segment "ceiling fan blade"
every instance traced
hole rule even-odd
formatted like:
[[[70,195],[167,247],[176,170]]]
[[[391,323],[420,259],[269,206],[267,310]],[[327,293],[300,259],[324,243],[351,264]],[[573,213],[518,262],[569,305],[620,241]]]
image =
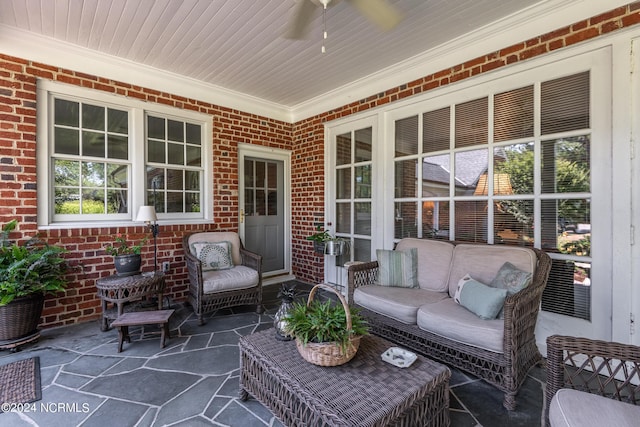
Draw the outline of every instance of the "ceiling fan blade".
[[[402,17],[395,7],[386,0],[350,0],[351,3],[365,16],[385,31],[390,30],[396,26],[401,21]]]
[[[303,39],[308,32],[309,25],[317,7],[311,0],[297,0],[297,5],[293,8],[294,12],[289,23],[289,27],[285,35],[286,38],[293,39]]]

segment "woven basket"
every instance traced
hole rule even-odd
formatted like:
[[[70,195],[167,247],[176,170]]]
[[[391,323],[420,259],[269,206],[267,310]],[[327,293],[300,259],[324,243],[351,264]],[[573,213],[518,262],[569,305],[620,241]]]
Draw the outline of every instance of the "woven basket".
[[[350,340],[345,349],[338,342],[316,343],[309,342],[304,345],[300,340],[296,340],[296,346],[301,356],[307,361],[313,364],[321,366],[336,366],[341,365],[351,360],[355,355],[359,347],[361,336],[351,336]],[[342,304],[345,311],[347,324],[347,329],[352,329],[352,321],[349,307],[343,296],[332,287],[324,284],[318,284],[313,287],[309,295],[307,305],[310,305],[314,298],[317,289],[322,288],[330,291],[336,294]]]

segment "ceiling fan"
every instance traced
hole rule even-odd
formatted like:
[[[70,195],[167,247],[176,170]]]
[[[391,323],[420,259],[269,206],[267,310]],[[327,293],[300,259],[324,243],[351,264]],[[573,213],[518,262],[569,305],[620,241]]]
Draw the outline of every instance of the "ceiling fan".
[[[389,30],[396,26],[401,20],[401,16],[395,7],[386,0],[346,0],[356,8],[366,17],[385,31]],[[322,7],[325,11],[330,3],[337,3],[341,0],[297,0],[297,4],[294,10],[293,20],[289,23],[289,27],[285,37],[292,39],[300,39],[305,37],[312,18],[317,8]]]

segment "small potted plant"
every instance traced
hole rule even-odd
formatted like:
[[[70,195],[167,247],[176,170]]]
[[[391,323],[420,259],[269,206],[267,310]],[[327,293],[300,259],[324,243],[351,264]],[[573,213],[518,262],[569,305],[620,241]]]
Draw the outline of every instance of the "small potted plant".
[[[297,348],[302,357],[311,363],[322,366],[336,366],[348,362],[356,353],[362,336],[367,333],[367,325],[365,320],[358,314],[357,310],[347,304],[343,296],[330,286],[319,283],[312,289],[309,295],[307,303],[295,303],[286,318],[286,326],[288,333],[295,337]],[[314,299],[316,291],[321,288],[325,289],[337,295],[341,305],[329,299],[323,302]]]
[[[128,242],[128,236],[120,233],[115,236],[115,242],[106,246],[105,251],[114,257],[114,264],[118,276],[127,276],[136,274],[140,271],[141,261],[141,252],[142,246],[146,243],[147,237],[145,237],[137,244],[133,245]]]
[[[35,334],[44,303],[44,295],[58,292],[66,288],[67,283],[64,277],[67,270],[67,261],[61,256],[68,251],[61,247],[47,244],[37,236],[32,237],[23,244],[10,241],[9,235],[17,226],[17,220],[12,220],[3,226],[0,238],[0,341],[11,341]]]
[[[325,251],[325,242],[333,239],[328,230],[324,230],[318,225],[315,233],[309,236],[305,239],[312,241],[314,246],[314,251],[318,254],[323,255]]]

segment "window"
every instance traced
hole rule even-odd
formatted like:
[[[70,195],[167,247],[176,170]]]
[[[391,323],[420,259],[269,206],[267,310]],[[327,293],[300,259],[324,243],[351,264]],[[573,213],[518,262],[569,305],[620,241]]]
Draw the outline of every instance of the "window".
[[[38,176],[39,226],[96,224],[134,221],[139,205],[154,205],[161,220],[210,220],[204,213],[211,211],[206,207],[210,185],[205,184],[211,175],[211,165],[204,161],[210,152],[205,135],[209,135],[210,118],[205,115],[159,105],[155,106],[86,89],[50,82],[38,81],[38,123],[44,131],[38,134],[38,168],[47,172]]]
[[[145,180],[147,191],[147,200],[146,204],[155,206],[158,213],[200,213],[201,202],[200,191],[202,180],[202,125],[155,116],[148,114],[147,119],[147,163]]]
[[[553,265],[542,306],[544,310],[590,320],[590,287],[591,185],[590,73],[586,71],[555,79],[543,81],[399,118],[394,123],[394,238],[415,237],[538,247],[552,254]]]

